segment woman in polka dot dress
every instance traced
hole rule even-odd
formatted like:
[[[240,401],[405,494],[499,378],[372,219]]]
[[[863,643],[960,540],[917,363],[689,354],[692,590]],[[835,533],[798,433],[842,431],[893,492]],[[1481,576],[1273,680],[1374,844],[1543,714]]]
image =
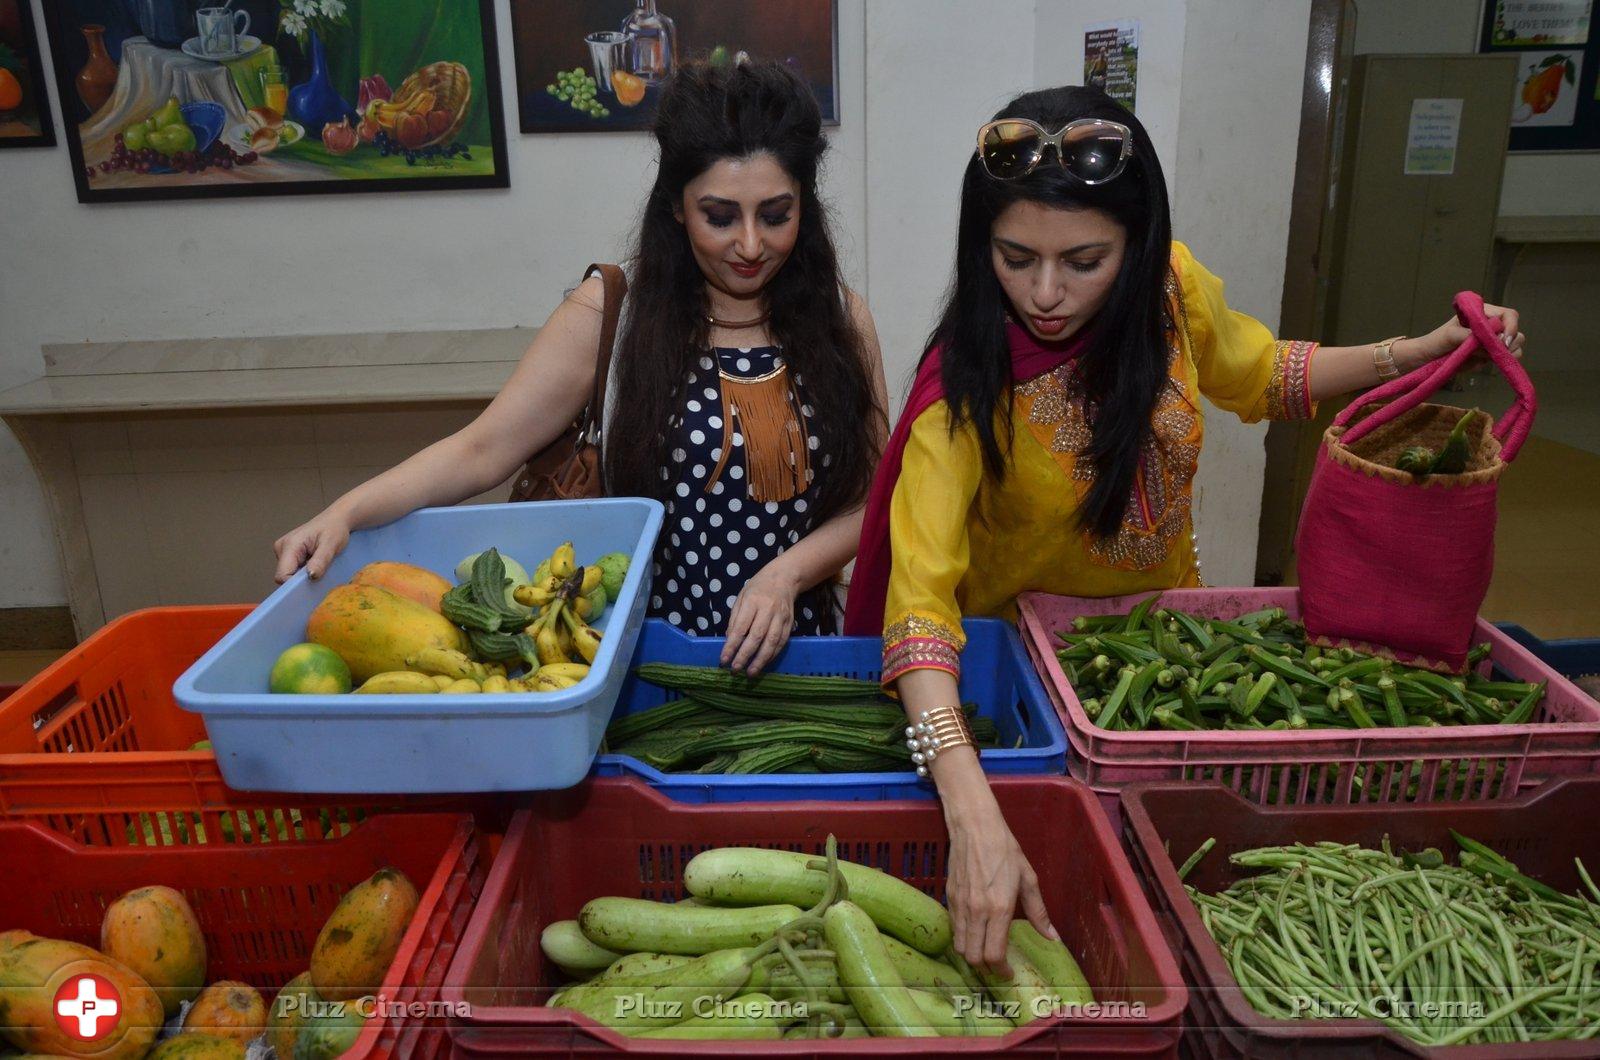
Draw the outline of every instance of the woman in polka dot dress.
[[[686,63],[663,91],[656,115],[657,171],[636,236],[627,302],[611,368],[603,454],[607,491],[614,496],[656,496],[669,510],[655,553],[650,612],[690,634],[727,637],[722,664],[751,674],[766,668],[793,635],[834,632],[839,619],[833,586],[857,549],[866,494],[887,432],[882,361],[866,305],[844,286],[816,185],[823,150],[820,111],[802,79],[779,63],[747,60],[728,68]],[[581,411],[591,391],[605,289],[597,276],[586,280],[557,307],[493,403],[468,426],[350,492],[276,543],[280,581],[304,564],[318,578],[357,528],[384,524],[418,507],[456,503],[504,483],[532,453],[544,450]]]

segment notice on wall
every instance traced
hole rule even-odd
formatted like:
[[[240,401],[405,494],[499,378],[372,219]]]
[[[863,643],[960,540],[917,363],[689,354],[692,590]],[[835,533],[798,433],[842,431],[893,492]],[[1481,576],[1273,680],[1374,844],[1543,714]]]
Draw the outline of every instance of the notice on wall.
[[[1593,0],[1494,0],[1495,17],[1492,32],[1492,43],[1496,46],[1521,46],[1585,44],[1589,38]]]
[[[1414,99],[1411,111],[1404,171],[1405,175],[1448,175],[1454,172],[1464,100],[1457,99]]]
[[[1084,36],[1084,84],[1099,88],[1130,110],[1135,109],[1140,22],[1137,18],[1087,25]]]

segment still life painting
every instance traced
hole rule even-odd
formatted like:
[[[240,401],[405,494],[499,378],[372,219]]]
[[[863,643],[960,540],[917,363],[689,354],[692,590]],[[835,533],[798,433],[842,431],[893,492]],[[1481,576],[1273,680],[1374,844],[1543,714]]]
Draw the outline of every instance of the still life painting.
[[[0,148],[53,146],[56,142],[49,108],[43,64],[29,0],[0,0]]]

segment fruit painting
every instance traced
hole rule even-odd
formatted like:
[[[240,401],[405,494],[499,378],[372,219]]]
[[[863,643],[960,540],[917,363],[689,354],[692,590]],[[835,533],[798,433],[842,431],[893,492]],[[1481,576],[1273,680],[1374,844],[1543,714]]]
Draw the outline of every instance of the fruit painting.
[[[752,0],[510,0],[521,131],[525,133],[638,130],[650,127],[662,86],[677,66],[693,60],[732,65],[745,55],[781,61],[795,69],[810,86],[828,123],[838,123],[836,6],[833,0],[787,0],[783,4]]]
[[[1577,84],[1583,56],[1580,52],[1521,52],[1517,88],[1517,97],[1513,104],[1512,123],[1519,126],[1556,125],[1571,125],[1576,115],[1578,91]]]
[[[1492,0],[1484,5],[1478,51],[1514,57],[1518,65],[1512,94],[1509,150],[1516,152],[1600,150],[1600,8],[1590,0]]]
[[[0,148],[53,146],[56,141],[49,109],[43,65],[29,0],[0,0]]]
[[[61,0],[46,6],[57,83],[80,202],[94,202],[362,191],[384,192],[509,186],[493,0]]]

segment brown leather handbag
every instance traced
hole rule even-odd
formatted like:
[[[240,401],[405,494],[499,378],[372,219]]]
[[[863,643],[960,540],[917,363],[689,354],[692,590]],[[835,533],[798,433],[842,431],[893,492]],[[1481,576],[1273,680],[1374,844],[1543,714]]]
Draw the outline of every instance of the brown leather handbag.
[[[509,500],[513,502],[587,499],[605,496],[601,450],[607,382],[615,337],[627,286],[623,271],[615,264],[592,264],[585,270],[584,279],[598,271],[605,287],[593,390],[586,408],[565,433],[531,458],[513,486]]]

